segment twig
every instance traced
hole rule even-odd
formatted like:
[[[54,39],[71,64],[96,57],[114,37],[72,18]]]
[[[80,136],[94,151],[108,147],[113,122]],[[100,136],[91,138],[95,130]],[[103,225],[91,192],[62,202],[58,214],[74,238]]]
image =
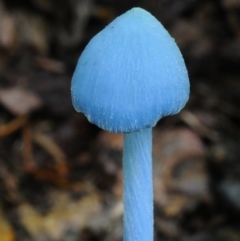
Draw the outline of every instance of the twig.
[[[18,117],[6,124],[0,126],[0,137],[6,136],[11,134],[21,128],[26,124],[27,120],[27,116],[21,116],[19,117]]]

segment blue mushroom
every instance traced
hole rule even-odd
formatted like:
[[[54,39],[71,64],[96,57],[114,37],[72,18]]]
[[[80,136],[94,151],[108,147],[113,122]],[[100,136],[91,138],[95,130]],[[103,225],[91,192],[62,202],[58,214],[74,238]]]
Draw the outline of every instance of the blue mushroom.
[[[124,174],[124,241],[153,241],[153,198],[152,175],[152,128],[162,117],[178,113],[185,105],[189,97],[190,86],[186,67],[180,51],[175,42],[159,21],[148,12],[140,8],[133,8],[117,18],[94,37],[88,44],[80,57],[72,79],[71,90],[73,104],[76,110],[85,114],[89,121],[107,131],[124,134],[123,170]]]

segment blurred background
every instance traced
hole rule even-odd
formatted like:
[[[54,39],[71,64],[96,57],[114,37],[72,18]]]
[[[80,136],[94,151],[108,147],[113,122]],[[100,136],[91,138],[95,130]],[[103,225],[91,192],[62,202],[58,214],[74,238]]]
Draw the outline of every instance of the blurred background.
[[[71,104],[70,91],[71,77],[81,51],[92,37],[117,16],[134,6],[139,6],[145,8],[158,18],[175,39],[181,49],[188,68],[191,82],[191,96],[186,108],[177,115],[160,120],[154,130],[153,160],[154,164],[155,220],[155,240],[173,241],[240,241],[240,65],[240,0],[53,0],[0,0],[0,241],[96,241],[122,241],[122,182],[121,159],[123,143],[121,135],[104,132],[88,122],[84,116],[75,112]]]

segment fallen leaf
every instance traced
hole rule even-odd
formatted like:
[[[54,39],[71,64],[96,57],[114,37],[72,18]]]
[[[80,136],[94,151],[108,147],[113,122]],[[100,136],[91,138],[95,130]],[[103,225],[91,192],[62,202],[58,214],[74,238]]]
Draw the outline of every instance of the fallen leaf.
[[[33,92],[15,87],[11,88],[5,89],[0,89],[0,103],[12,113],[16,115],[25,115],[34,110],[40,107],[42,103],[40,99]]]

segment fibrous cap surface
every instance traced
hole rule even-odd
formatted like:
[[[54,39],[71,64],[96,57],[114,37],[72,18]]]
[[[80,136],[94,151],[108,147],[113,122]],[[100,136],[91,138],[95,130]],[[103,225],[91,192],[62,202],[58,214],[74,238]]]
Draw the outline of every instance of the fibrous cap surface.
[[[158,20],[146,11],[140,8],[133,8],[117,18],[106,27],[93,38],[86,47],[79,59],[76,69],[73,76],[71,89],[73,104],[76,110],[83,113],[87,116],[88,120],[103,129],[113,132],[130,132],[154,126],[158,120],[164,116],[175,114],[183,108],[189,97],[189,80],[185,64],[179,49],[173,39]]]

